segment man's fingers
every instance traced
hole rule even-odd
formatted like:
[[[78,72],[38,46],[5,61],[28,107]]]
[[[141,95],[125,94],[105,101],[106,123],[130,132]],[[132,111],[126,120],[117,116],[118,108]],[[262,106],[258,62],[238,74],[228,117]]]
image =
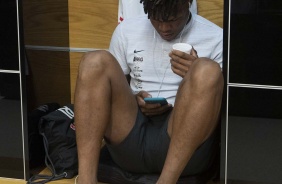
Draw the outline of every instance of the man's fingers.
[[[151,95],[147,92],[143,90],[142,90],[136,95],[142,97],[142,99],[146,98],[147,97],[151,97]]]
[[[180,60],[175,60],[171,59],[170,62],[171,62],[171,66],[178,69],[183,70],[187,70],[187,66],[188,68],[192,65],[192,61],[179,59]]]
[[[174,73],[182,77],[183,78],[186,74],[189,68],[187,70],[183,69],[185,70],[180,70],[176,68],[175,68],[172,66],[171,68]]]
[[[184,77],[188,71],[190,67],[192,64],[192,62],[190,61],[186,61],[186,63],[182,64],[183,63],[178,63],[175,61],[171,60],[171,68],[174,73],[182,77]]]
[[[185,59],[190,59],[189,54],[185,53],[181,51],[176,50],[172,50],[172,52],[168,55],[174,59],[182,58]]]
[[[193,46],[190,54],[196,58],[198,58],[197,52],[194,48]]]

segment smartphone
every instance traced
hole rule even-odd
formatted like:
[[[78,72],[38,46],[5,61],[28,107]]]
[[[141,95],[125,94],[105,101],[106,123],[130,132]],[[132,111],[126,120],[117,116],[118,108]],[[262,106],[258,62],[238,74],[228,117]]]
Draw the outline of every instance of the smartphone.
[[[167,105],[168,103],[166,99],[162,97],[154,97],[152,98],[144,98],[144,100],[146,103],[153,104],[158,103],[162,105]]]

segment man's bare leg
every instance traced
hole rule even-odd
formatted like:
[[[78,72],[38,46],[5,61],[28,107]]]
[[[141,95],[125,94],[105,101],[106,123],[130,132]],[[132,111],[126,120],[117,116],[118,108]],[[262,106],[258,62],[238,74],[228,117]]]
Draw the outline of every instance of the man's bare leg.
[[[135,98],[130,89],[126,79],[119,65],[113,56],[106,51],[96,51],[87,54],[83,57],[79,67],[79,71],[77,80],[74,105],[75,105],[75,118],[77,141],[79,164],[79,174],[78,183],[85,184],[92,184],[97,183],[97,171],[101,144],[104,134],[112,144],[118,144],[126,137],[132,128],[135,122],[138,107]]]
[[[171,116],[168,127],[168,132],[171,137],[171,141],[165,163],[160,177],[157,183],[161,184],[165,183],[170,184],[176,183],[183,170],[192,156],[194,152],[198,147],[201,144],[211,135],[217,124],[220,111],[223,86],[223,77],[220,68],[218,64],[208,59],[203,58],[201,59],[197,59],[183,80],[179,88],[172,116]]]

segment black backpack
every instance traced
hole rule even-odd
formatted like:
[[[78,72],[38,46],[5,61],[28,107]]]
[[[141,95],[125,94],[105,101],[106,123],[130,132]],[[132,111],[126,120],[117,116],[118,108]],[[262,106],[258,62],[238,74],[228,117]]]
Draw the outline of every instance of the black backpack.
[[[45,164],[50,170],[52,174],[51,176],[47,175],[35,175],[29,179],[28,184],[38,183],[41,184],[47,183],[47,182],[64,178],[72,178],[78,174],[78,162],[75,131],[73,105],[71,104],[62,107],[44,116],[40,119],[39,126],[39,132],[42,136],[45,150]]]
[[[39,132],[38,127],[39,122],[42,116],[44,116],[60,108],[60,105],[57,103],[47,103],[43,105],[42,105],[35,109],[31,111],[28,115],[28,135],[29,155],[29,165],[31,169],[37,168],[43,165],[44,165],[45,152],[43,143],[42,138],[42,137]]]

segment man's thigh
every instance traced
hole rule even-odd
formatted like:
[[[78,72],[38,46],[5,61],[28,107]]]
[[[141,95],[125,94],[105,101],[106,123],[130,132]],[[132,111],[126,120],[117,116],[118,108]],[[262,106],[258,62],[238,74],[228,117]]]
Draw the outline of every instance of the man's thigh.
[[[105,133],[105,137],[113,144],[117,144],[121,142],[128,134],[134,125],[138,109],[137,102],[128,82],[119,64],[115,58],[108,52],[101,52],[104,54],[99,58],[103,58],[102,60],[104,71],[99,73],[105,76],[103,82],[97,81],[100,87],[104,88],[100,94],[102,95],[98,97],[97,103],[99,102],[103,106],[108,103],[108,112],[101,112],[108,116],[109,122]]]

